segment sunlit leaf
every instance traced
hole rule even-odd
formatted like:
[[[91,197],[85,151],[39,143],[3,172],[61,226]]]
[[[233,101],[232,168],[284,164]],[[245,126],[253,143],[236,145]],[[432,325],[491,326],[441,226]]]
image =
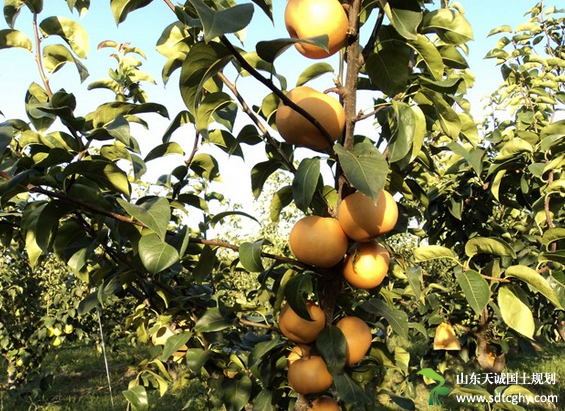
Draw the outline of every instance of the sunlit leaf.
[[[71,52],[63,45],[46,45],[43,50],[43,58],[44,66],[47,71],[52,73],[56,72],[67,63],[74,64],[79,74],[82,83],[89,75],[88,71],[85,65],[73,56]]]
[[[301,161],[293,180],[292,186],[293,190],[293,197],[297,207],[302,211],[307,212],[317,187],[320,176],[320,162],[319,158],[308,158]]]
[[[45,36],[56,35],[62,38],[80,58],[86,58],[89,50],[89,41],[88,34],[84,28],[74,21],[68,18],[60,16],[55,16],[47,18],[40,23],[40,27],[42,32]]]
[[[15,47],[23,48],[31,52],[32,50],[32,44],[31,40],[27,35],[22,32],[17,30],[8,29],[0,30],[0,49],[3,49]]]
[[[502,256],[508,256],[516,259],[516,254],[513,248],[504,240],[497,238],[474,237],[468,241],[465,246],[465,253],[470,258],[480,253],[485,254],[492,254]]]
[[[245,242],[240,245],[239,254],[241,264],[248,270],[251,272],[260,272],[264,270],[262,263],[262,252],[263,240],[259,240],[252,243],[248,242]]]
[[[519,292],[517,288],[509,285],[502,285],[498,291],[498,303],[504,322],[511,328],[523,335],[531,339],[535,331],[535,324],[531,307],[530,306],[522,292]]]
[[[101,160],[83,160],[83,161],[72,163],[67,166],[62,174],[66,177],[75,174],[81,175],[97,183],[106,188],[117,191],[124,194],[126,197],[130,197],[131,189],[130,184],[126,174],[114,163],[112,162]]]
[[[158,197],[153,198],[150,198],[138,205],[131,204],[123,199],[117,199],[118,203],[125,209],[127,213],[137,220],[141,222],[153,231],[164,241],[167,229],[171,216],[169,202],[166,198]]]
[[[369,143],[364,142],[356,144],[351,150],[345,150],[342,145],[338,143],[333,146],[345,174],[350,183],[360,191],[372,199],[377,199],[385,185],[388,172],[388,166],[386,161],[376,147]]]
[[[414,250],[414,256],[416,260],[422,262],[442,258],[448,258],[453,260],[458,261],[458,256],[454,251],[449,248],[443,246],[435,245],[429,245],[427,246],[420,246]]]
[[[137,385],[132,388],[126,391],[121,392],[127,400],[132,406],[135,411],[143,411],[148,410],[149,403],[148,402],[148,396],[145,387],[141,385]]]
[[[235,33],[245,28],[250,22],[253,15],[254,9],[251,4],[241,4],[222,10],[212,10],[207,4],[200,0],[189,0],[196,10],[202,23],[204,34],[204,40],[208,42],[217,37],[230,33]]]
[[[490,300],[490,287],[486,280],[478,273],[472,270],[464,271],[456,273],[456,278],[461,288],[466,299],[477,315],[480,315]]]
[[[542,294],[558,309],[563,309],[563,308],[556,293],[545,278],[535,270],[529,267],[521,265],[515,265],[507,268],[505,272],[505,277],[515,277],[524,281],[532,287],[536,291]]]
[[[304,70],[302,72],[299,76],[296,85],[297,87],[305,84],[309,81],[315,79],[324,74],[329,73],[334,73],[334,69],[333,66],[327,63],[317,63],[310,66]]]
[[[345,367],[347,354],[347,342],[343,333],[337,326],[329,325],[321,331],[316,340],[316,347],[327,366],[329,372],[333,375],[340,373],[343,369]]]
[[[152,2],[152,0],[111,0],[110,4],[111,8],[115,21],[118,25],[126,19],[128,14],[133,11],[141,8],[146,6]]]
[[[139,241],[138,250],[142,263],[149,273],[154,275],[168,268],[174,264],[179,260],[179,255],[176,249],[170,245],[166,243],[156,234],[151,233],[142,237]]]

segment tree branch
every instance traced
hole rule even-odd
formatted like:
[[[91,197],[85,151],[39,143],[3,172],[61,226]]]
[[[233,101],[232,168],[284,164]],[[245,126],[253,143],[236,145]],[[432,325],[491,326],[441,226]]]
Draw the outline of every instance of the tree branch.
[[[222,72],[218,73],[218,77],[228,88],[232,92],[239,102],[243,110],[256,125],[269,144],[278,152],[286,166],[292,173],[296,173],[296,169],[290,160],[274,139],[270,134],[267,129],[246,102],[235,86]]]
[[[359,25],[359,16],[361,5],[361,0],[349,0],[348,16],[349,22],[349,32],[347,50],[347,70],[345,82],[344,108],[346,117],[345,130],[342,142],[343,146],[347,151],[353,149],[353,140],[357,114],[356,111],[356,99],[358,79],[359,74],[362,64],[362,58],[360,52]],[[338,192],[338,202],[349,194],[350,186],[338,163],[336,174],[336,184]]]
[[[45,87],[47,94],[51,97],[53,93],[50,87],[49,80],[46,75],[43,65],[41,53],[41,40],[38,27],[37,20],[37,15],[35,12],[33,15],[33,27],[34,35],[36,46],[35,60],[38,67],[40,76],[43,83]]]
[[[122,215],[90,204],[60,191],[52,191],[30,184],[26,187],[30,192],[42,194],[50,198],[56,198],[76,205],[83,210],[96,214],[101,215],[126,223],[135,225],[146,228],[145,224],[133,218]],[[218,240],[211,240],[199,238],[190,238],[188,242],[199,244],[214,246],[231,249],[235,251],[239,251],[239,246]],[[311,267],[297,260],[270,253],[263,252],[260,254],[264,257],[273,259],[284,263],[288,263],[303,268],[311,268]],[[0,170],[0,176],[8,180],[14,177]]]
[[[328,132],[312,115],[292,101],[277,87],[275,86],[273,82],[265,77],[249,64],[241,54],[225,36],[221,36],[220,40],[226,47],[244,69],[260,82],[272,91],[275,95],[281,99],[283,103],[291,108],[303,116],[319,130],[330,145],[333,145],[333,140]]]

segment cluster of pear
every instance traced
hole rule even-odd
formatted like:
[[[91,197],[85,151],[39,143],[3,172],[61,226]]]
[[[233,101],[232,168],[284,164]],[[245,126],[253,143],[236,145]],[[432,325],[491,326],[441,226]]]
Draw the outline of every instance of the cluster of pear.
[[[388,251],[373,239],[392,230],[396,224],[398,217],[398,208],[395,200],[389,192],[382,190],[376,202],[364,194],[358,191],[346,197],[341,203],[338,211],[337,218],[316,216],[308,216],[301,219],[294,225],[290,233],[289,242],[291,250],[298,260],[309,265],[326,268],[332,267],[341,262],[347,253],[342,272],[344,277],[352,286],[362,289],[370,290],[380,285],[388,271],[390,259]],[[348,250],[349,240],[354,240],[354,245]]]
[[[343,276],[352,286],[364,289],[372,289],[382,282],[388,270],[390,257],[386,249],[372,240],[394,228],[398,215],[397,205],[390,193],[383,190],[376,202],[358,191],[342,200],[337,218],[313,216],[305,217],[296,223],[290,233],[289,245],[296,258],[302,262],[313,266],[329,268],[341,263],[347,254],[343,269]],[[291,101],[311,115],[328,134],[323,135],[313,123],[281,101],[277,110],[275,120],[278,131],[285,141],[293,145],[315,149],[326,149],[342,135],[345,125],[345,113],[341,104],[334,98],[309,87],[299,85],[286,95]],[[304,395],[321,393],[329,389],[333,380],[322,357],[311,351],[310,344],[315,342],[319,334],[326,326],[326,317],[322,309],[310,300],[306,306],[312,321],[303,320],[286,302],[279,316],[279,326],[282,333],[296,344],[288,357],[288,380],[291,387],[297,392]],[[320,59],[332,55],[346,45],[349,24],[347,15],[340,0],[289,0],[285,10],[285,25],[291,37],[302,40],[323,35],[328,35],[328,50],[309,43],[300,42],[295,44],[298,51],[309,59]],[[335,324],[343,332],[347,346],[346,366],[354,365],[364,357],[369,349],[373,338],[370,327],[360,318],[346,315]],[[338,411],[339,407],[333,399],[324,396],[314,400],[309,411]],[[355,243],[348,253],[350,239]]]
[[[329,268],[341,263],[343,276],[348,283],[355,287],[368,290],[376,287],[382,282],[388,271],[390,256],[386,249],[373,239],[388,232],[394,228],[398,217],[398,207],[391,194],[383,190],[376,202],[359,191],[348,196],[342,201],[336,218],[331,217],[307,216],[298,221],[291,230],[289,244],[294,255],[302,262],[313,266]],[[311,300],[306,306],[312,321],[307,321],[294,312],[288,303],[283,308],[279,316],[279,326],[282,334],[297,344],[288,358],[288,380],[291,387],[300,394],[312,394],[324,392],[331,386],[333,380],[322,357],[311,353],[308,345],[316,341],[318,334],[327,326],[324,311]],[[336,325],[344,334],[347,346],[346,366],[354,365],[364,357],[369,349],[373,338],[370,327],[359,317],[348,316],[339,320]],[[319,411],[334,410],[334,408],[319,405]],[[347,254],[348,246],[350,240],[355,242]],[[323,397],[324,404],[333,400]]]
[[[278,131],[285,141],[293,145],[315,149],[325,149],[338,139],[342,133],[345,125],[345,114],[342,105],[333,97],[306,86],[299,86],[288,92],[287,97],[294,103],[310,114],[327,132],[329,136],[324,136],[319,129],[301,114],[281,102],[277,110],[275,120]],[[345,45],[349,25],[347,15],[341,3],[337,0],[289,0],[285,9],[285,25],[291,37],[302,40],[323,35],[329,35],[328,51],[321,47],[306,43],[296,43],[295,47],[302,54],[308,58],[317,59],[325,58],[334,54]]]
[[[287,338],[296,343],[287,359],[289,385],[297,392],[304,395],[321,393],[329,389],[332,384],[333,379],[327,368],[326,364],[321,356],[311,352],[310,344],[315,342],[319,334],[326,327],[326,319],[323,310],[313,302],[309,301],[306,306],[312,321],[305,320],[294,311],[287,302],[279,314],[279,326],[281,331]],[[336,325],[343,333],[347,344],[346,365],[350,366],[355,364],[363,358],[369,349],[373,338],[371,330],[367,324],[358,317],[346,316],[339,320]],[[330,411],[339,410],[337,403],[329,397],[320,397],[313,402],[311,410],[320,411]]]

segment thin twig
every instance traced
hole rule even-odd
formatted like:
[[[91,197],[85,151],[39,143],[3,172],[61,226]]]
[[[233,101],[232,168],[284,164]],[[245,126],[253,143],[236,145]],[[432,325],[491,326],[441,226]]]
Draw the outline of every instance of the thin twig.
[[[296,169],[279,145],[271,135],[255,113],[248,105],[243,97],[239,92],[236,87],[222,72],[218,73],[218,77],[228,88],[232,92],[239,102],[243,110],[255,124],[268,143],[272,147],[276,150],[283,160],[283,161],[290,172],[295,173]]]
[[[43,65],[41,53],[41,40],[38,27],[37,20],[37,15],[35,12],[33,15],[33,28],[36,46],[36,51],[35,58],[39,71],[40,76],[43,83],[46,91],[50,98],[53,94],[53,93],[50,87],[49,80],[46,75]]]
[[[366,114],[363,114],[361,111],[354,119],[355,122],[361,121],[365,119],[369,118],[373,116],[384,109],[388,107],[391,104],[385,104],[387,105],[382,105],[377,108],[371,112]]]
[[[333,141],[327,130],[323,127],[319,121],[315,119],[312,115],[292,101],[270,80],[265,77],[252,66],[245,59],[241,54],[225,36],[221,36],[220,40],[244,69],[260,82],[268,88],[278,97],[282,100],[283,104],[288,106],[300,114],[316,127],[328,142],[330,146],[333,145]]]
[[[243,319],[244,318],[240,318],[239,321],[242,325],[248,326],[256,328],[268,329],[272,329],[272,326],[268,325],[269,324],[258,323]]]
[[[511,281],[511,280],[504,278],[493,277],[481,274],[482,277],[487,280],[495,281],[503,283],[510,283]]]
[[[361,64],[364,64],[369,56],[373,51],[375,45],[378,38],[379,33],[383,23],[385,14],[382,6],[379,9],[379,14],[371,35],[366,44],[363,50],[361,55],[363,60]]]

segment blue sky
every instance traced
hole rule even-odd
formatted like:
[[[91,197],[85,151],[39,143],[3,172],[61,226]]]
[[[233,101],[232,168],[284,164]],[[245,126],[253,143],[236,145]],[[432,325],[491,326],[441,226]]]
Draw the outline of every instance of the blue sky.
[[[113,40],[117,42],[129,42],[143,50],[148,57],[142,68],[153,76],[158,84],[145,86],[149,100],[167,105],[172,119],[178,111],[184,109],[177,87],[179,71],[171,78],[168,86],[164,87],[161,78],[161,69],[166,60],[154,49],[162,30],[169,24],[175,21],[175,16],[162,1],[156,0],[144,9],[131,13],[126,21],[117,27],[111,15],[109,1],[93,1],[90,11],[79,20],[76,12],[71,14],[64,0],[49,0],[42,16],[61,15],[77,19],[90,35],[90,51],[85,64],[90,72],[90,77],[81,85],[75,69],[69,66],[54,74],[51,84],[53,90],[64,89],[75,94],[79,104],[77,112],[84,115],[112,97],[111,92],[103,90],[86,91],[86,87],[90,82],[107,76],[108,68],[113,67],[114,60],[109,57],[111,49],[96,50],[97,45],[104,40]],[[485,37],[492,28],[505,24],[514,26],[528,19],[522,15],[538,2],[521,0],[460,0],[466,11],[466,16],[474,30],[475,41],[470,43],[470,54],[468,60],[477,79],[476,85],[468,96],[474,107],[480,106],[479,97],[495,90],[500,81],[500,73],[493,60],[482,60],[488,50],[494,46],[496,39]],[[40,82],[33,57],[28,51],[21,50],[0,50],[0,109],[7,118],[25,118],[24,105],[25,92],[32,81]],[[274,0],[275,27],[257,7],[243,47],[250,51],[257,40],[288,37],[283,22],[285,0]],[[277,70],[288,78],[289,88],[294,84],[300,72],[315,61],[306,60],[291,47],[276,63]],[[135,135],[146,152],[153,146],[159,144],[168,120],[151,115],[146,117],[152,127],[150,131],[135,129]],[[246,165],[238,159],[230,159],[230,173],[223,175],[227,186],[237,187],[239,192],[251,192],[240,184],[248,184],[249,178],[233,180],[232,166],[239,167],[247,177],[249,168],[257,161],[250,160]],[[261,84],[249,82],[250,86],[243,89],[244,96],[249,99],[249,104],[258,104],[267,91]],[[31,36],[31,14],[23,10],[15,27]],[[175,137],[187,150],[192,144],[192,133],[187,130],[178,132]],[[331,75],[327,75],[315,83],[321,90],[333,86]],[[174,160],[158,164],[157,174],[167,171],[160,167],[173,167]],[[334,56],[326,61],[335,66],[338,57]],[[0,21],[0,29],[8,28],[5,22]]]

